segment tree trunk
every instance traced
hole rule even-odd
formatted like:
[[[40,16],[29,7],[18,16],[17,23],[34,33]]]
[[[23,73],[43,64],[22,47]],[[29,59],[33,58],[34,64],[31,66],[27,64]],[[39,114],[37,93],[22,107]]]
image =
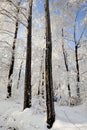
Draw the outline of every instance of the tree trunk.
[[[41,93],[41,88],[42,82],[41,84],[42,80],[42,72],[43,60],[43,56],[42,54],[41,61],[40,69],[39,82],[38,91],[38,95],[42,94]]]
[[[18,18],[19,12],[19,8],[17,10],[17,14],[15,26],[15,30],[13,43],[12,50],[12,54],[10,66],[8,78],[8,82],[7,91],[7,98],[11,97],[12,93],[12,76],[14,67],[15,57],[15,46],[17,38],[18,30]],[[18,4],[18,7],[20,5],[20,1]]]
[[[41,93],[43,100],[44,98],[44,90],[45,82],[44,79],[45,81],[44,77],[45,79],[44,74],[44,70],[42,73],[42,84]]]
[[[78,45],[75,44],[75,52],[76,64],[77,76],[77,96],[80,97],[80,90],[79,86],[80,78],[79,69],[78,56]]]
[[[50,20],[49,5],[49,0],[45,0],[45,10],[46,24],[46,60],[45,65],[46,77],[45,75],[46,79],[46,99],[47,113],[47,127],[50,128],[51,128],[55,120],[55,114],[54,105],[54,101],[53,86],[52,71],[52,48],[51,33]]]
[[[32,49],[31,51],[32,47],[31,49],[32,40],[31,42],[32,32],[32,6],[33,0],[31,0],[29,4],[29,9],[28,20],[27,35],[27,46],[26,59],[26,63],[25,74],[25,78],[24,93],[24,110],[26,108],[30,108],[31,106],[31,53]]]
[[[18,77],[17,88],[18,89],[19,88],[19,84],[21,76],[22,66],[23,64],[23,60],[22,60],[20,65]]]
[[[40,77],[39,82],[38,91],[38,95],[40,95],[41,93],[42,97],[43,98],[44,98],[44,94],[45,80],[45,72],[44,74],[45,68],[45,63],[44,65],[45,61],[45,56],[44,52],[45,53],[43,48],[42,60],[41,58],[41,62],[40,71],[40,75],[39,79]]]
[[[66,52],[64,46],[64,42],[63,40],[62,43],[62,48],[64,59],[65,66],[67,73],[67,77],[68,83],[67,88],[68,86],[68,91],[69,97],[71,97],[71,93],[69,81],[68,72],[69,74],[68,64]],[[62,39],[64,40],[64,36],[63,27],[62,30]]]

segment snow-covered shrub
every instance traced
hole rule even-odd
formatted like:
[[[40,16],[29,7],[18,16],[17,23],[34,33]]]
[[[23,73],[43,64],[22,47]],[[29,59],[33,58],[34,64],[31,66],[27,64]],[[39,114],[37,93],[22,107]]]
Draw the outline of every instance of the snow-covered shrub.
[[[68,99],[69,101],[69,99],[65,97],[66,98],[60,98],[60,101],[59,99],[58,105],[65,106],[69,105]]]
[[[80,104],[81,103],[81,99],[78,97],[76,97],[72,96],[71,98],[70,96],[69,103],[70,106],[75,106]]]
[[[42,114],[46,112],[46,103],[45,99],[44,99],[40,96],[36,96],[36,97],[33,102],[33,112],[34,114],[38,114],[41,113]]]
[[[75,96],[75,98],[73,95],[72,97],[68,97],[62,98],[64,97],[60,98],[60,99],[58,103],[59,105],[64,106],[75,106],[81,104],[81,100],[82,102],[81,98]]]

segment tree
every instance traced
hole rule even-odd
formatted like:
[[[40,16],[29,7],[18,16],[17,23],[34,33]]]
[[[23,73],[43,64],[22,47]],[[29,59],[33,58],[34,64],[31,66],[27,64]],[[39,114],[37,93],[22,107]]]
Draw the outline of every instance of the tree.
[[[86,27],[85,25],[84,27],[84,24],[81,24],[81,21],[85,20],[82,18],[81,20],[79,17],[80,13],[83,13],[85,18],[85,15],[87,7],[84,6],[86,2],[85,0],[83,1],[74,1],[70,0],[72,1],[65,1],[66,3],[65,5],[66,7],[64,12],[65,18],[64,24],[67,20],[66,19],[66,15],[67,13],[68,25],[66,28],[65,26],[66,30],[67,34],[66,34],[68,38],[67,39],[65,35],[65,38],[66,40],[71,43],[74,43],[74,48],[76,48],[72,50],[74,50],[75,60],[75,68],[76,72],[75,70],[76,76],[76,92],[78,97],[80,97],[80,71],[79,67],[80,69],[79,64],[80,64],[79,59],[79,48],[81,45],[83,39],[84,42],[83,38],[85,37]],[[82,27],[80,26],[82,25]],[[69,30],[70,28],[70,32]]]
[[[12,54],[10,66],[8,78],[7,92],[7,98],[11,97],[12,93],[12,78],[14,66],[15,58],[15,46],[17,38],[18,30],[18,26],[19,22],[18,24],[18,17],[19,13],[20,9],[19,11],[20,2],[18,2],[18,5],[16,17],[15,30],[13,42],[12,50]]]
[[[45,69],[46,77],[45,75],[46,79],[46,99],[47,113],[47,127],[50,128],[51,128],[55,120],[55,114],[54,105],[54,101],[53,86],[52,71],[52,45],[51,34],[50,19],[49,4],[49,0],[45,0],[45,12],[46,26],[46,58]]]
[[[22,67],[23,63],[23,61],[22,59],[20,66],[18,75],[17,88],[18,89],[19,88],[19,84],[21,76]]]
[[[84,35],[86,30],[86,26],[83,27],[83,31],[82,29],[79,37],[78,39],[77,36],[77,32],[78,34],[77,29],[77,21],[80,11],[82,11],[81,8],[78,8],[75,18],[74,27],[74,36],[75,50],[75,55],[76,69],[76,79],[77,83],[76,88],[77,96],[80,97],[80,85],[79,87],[80,81],[80,76],[79,63],[79,59],[78,50],[80,46],[81,42],[82,39]],[[84,11],[86,10],[85,8]]]
[[[29,3],[29,8],[28,19],[27,23],[28,21],[27,32],[27,48],[26,52],[27,50],[26,55],[26,64],[25,73],[25,77],[24,92],[24,110],[26,108],[30,108],[31,106],[31,48],[32,40],[31,42],[32,32],[32,8],[33,0],[31,0]]]
[[[38,91],[38,95],[40,95],[41,93],[42,97],[43,98],[44,98],[44,94],[45,80],[45,72],[44,74],[45,68],[45,63],[44,65],[45,59],[45,49],[43,49],[42,53],[41,62],[40,69],[39,82]]]
[[[76,28],[77,24],[77,20],[80,10],[78,10],[78,11],[75,18],[74,29],[74,35],[75,49],[75,56],[76,66],[76,70],[77,78],[76,76],[77,83],[77,87],[76,85],[77,89],[76,87],[77,91],[77,96],[80,97],[80,90],[79,85],[80,81],[80,77],[79,64],[78,53],[78,49],[80,45],[80,42],[83,36],[85,29],[84,27],[83,32],[82,30],[81,34],[78,40],[77,41],[76,32],[77,34],[76,30],[77,32]]]
[[[64,58],[65,68],[66,68],[67,74],[68,86],[67,84],[68,89],[69,97],[71,97],[71,94],[70,87],[68,74],[69,70],[68,66],[67,55],[64,45],[64,31],[62,27],[62,40],[63,38],[62,45],[62,49]]]

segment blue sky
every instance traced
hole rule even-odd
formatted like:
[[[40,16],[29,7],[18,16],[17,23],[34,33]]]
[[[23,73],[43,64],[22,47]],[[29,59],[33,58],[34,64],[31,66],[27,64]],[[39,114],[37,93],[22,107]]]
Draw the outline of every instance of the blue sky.
[[[85,16],[87,13],[87,2],[86,4],[82,6],[77,18],[76,29],[77,27],[76,31],[77,29],[76,34],[76,38],[77,42],[78,42],[82,33],[84,29],[84,27],[82,25],[83,20]],[[75,47],[75,43],[73,42],[68,42],[68,43],[73,49]],[[74,28],[73,27],[69,29],[69,32],[72,34],[74,34]],[[87,33],[87,28],[85,28],[84,34]],[[77,13],[77,10],[75,10],[75,13]],[[74,20],[73,22],[75,22]],[[85,11],[85,9],[86,9],[86,10]]]
[[[38,12],[42,13],[44,16],[44,2],[45,4],[44,0],[41,0],[41,3],[39,0],[35,1],[37,2],[37,4],[34,8],[33,6],[33,15],[37,16],[38,19]],[[79,15],[78,16],[77,21],[78,25],[77,25],[80,30],[82,31],[83,29],[80,23],[81,23],[81,22],[85,15],[86,12],[87,14],[87,12],[83,11],[80,11]],[[76,34],[77,41],[78,40],[81,34],[82,33],[78,32]],[[53,12],[57,14],[60,15],[60,11],[59,10],[57,10],[55,11]],[[83,10],[86,6],[87,8],[87,4],[86,4],[81,7],[82,9],[80,10]],[[74,43],[68,42],[72,47],[74,47]],[[70,28],[69,32],[70,31],[73,35],[73,28]],[[20,28],[20,31],[23,31],[23,28]],[[37,10],[39,11],[36,11]],[[74,21],[73,20],[73,22],[74,22]]]

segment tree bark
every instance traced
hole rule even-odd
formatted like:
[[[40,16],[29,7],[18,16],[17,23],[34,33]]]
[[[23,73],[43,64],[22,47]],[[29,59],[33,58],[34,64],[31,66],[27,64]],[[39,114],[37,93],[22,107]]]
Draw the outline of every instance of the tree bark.
[[[11,97],[12,93],[12,76],[14,67],[15,57],[15,46],[17,38],[18,30],[18,23],[19,25],[18,21],[19,9],[18,7],[17,11],[17,14],[15,26],[15,30],[13,43],[12,50],[12,54],[10,66],[8,78],[8,82],[7,91],[7,98]],[[19,7],[20,3],[20,1],[18,4]]]
[[[49,5],[49,0],[45,0],[45,11],[46,25],[46,58],[45,65],[46,77],[45,75],[46,79],[46,99],[47,113],[47,127],[50,128],[51,128],[55,120],[55,114],[54,105],[54,101],[53,86],[52,71],[52,46],[51,33],[50,20]]]
[[[68,74],[69,72],[68,64],[67,59],[66,53],[64,45],[64,41],[63,40],[62,43],[62,48],[64,59],[65,66],[67,73],[67,80],[69,80]],[[71,91],[69,81],[68,82],[68,86],[67,84],[68,90],[69,97],[71,97]],[[63,27],[62,30],[62,39],[64,40],[64,36]]]
[[[25,78],[24,93],[24,110],[26,108],[30,108],[31,106],[31,53],[32,49],[31,51],[32,47],[31,49],[32,40],[31,42],[32,38],[31,40],[32,34],[32,6],[33,0],[31,0],[29,4],[29,9],[28,20],[27,35],[27,46],[26,59],[26,63],[25,74]]]

